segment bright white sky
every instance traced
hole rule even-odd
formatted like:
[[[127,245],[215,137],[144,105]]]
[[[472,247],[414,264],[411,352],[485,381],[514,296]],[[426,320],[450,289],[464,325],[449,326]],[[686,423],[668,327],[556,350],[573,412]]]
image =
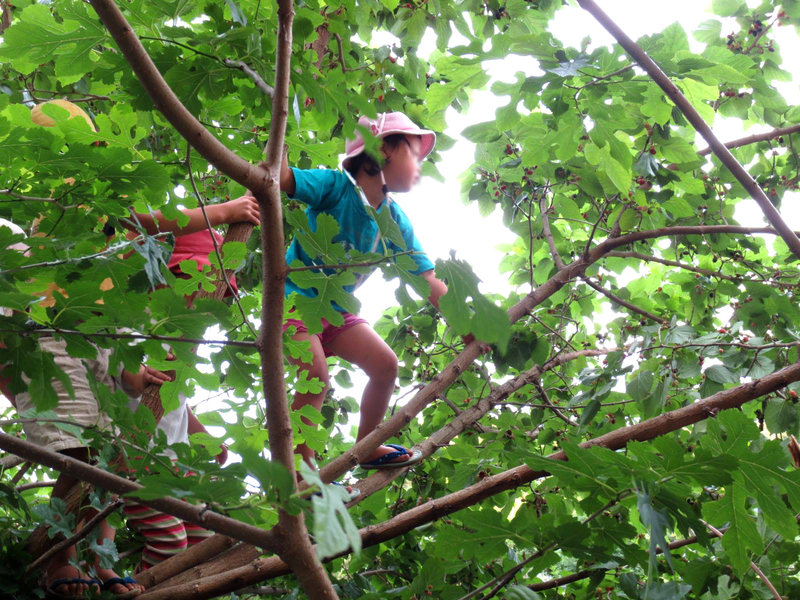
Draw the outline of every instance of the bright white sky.
[[[446,180],[444,184],[425,178],[412,193],[396,197],[413,223],[418,237],[432,259],[449,257],[451,249],[470,264],[484,283],[484,291],[506,293],[509,289],[505,277],[496,272],[503,253],[495,249],[498,244],[512,242],[515,236],[502,225],[499,211],[484,219],[478,213],[477,204],[466,207],[460,202],[457,176],[473,161],[474,145],[460,137],[460,132],[470,124],[489,120],[497,108],[508,102],[505,97],[497,98],[488,91],[475,92],[469,111],[463,115],[449,108],[447,134],[457,140],[456,146],[442,154],[438,166]],[[694,0],[673,0],[667,3],[632,0],[601,0],[600,5],[633,39],[659,31],[677,19],[687,32],[695,50],[702,50],[702,45],[694,42],[691,33],[699,23],[714,16],[702,8],[711,3]],[[614,39],[583,9],[569,7],[559,10],[550,30],[567,46],[579,47],[584,36],[591,36],[592,46],[612,44]],[[395,304],[395,284],[386,282],[376,273],[356,293],[362,303],[362,316],[374,324],[385,309]],[[774,28],[785,61],[783,68],[794,73],[794,83],[775,83],[791,106],[800,103],[800,61],[789,61],[790,56],[800,57],[800,43],[794,28]],[[515,72],[522,70],[527,75],[540,74],[536,61],[527,56],[494,61],[486,65],[493,80],[516,81]],[[739,121],[717,118],[713,128],[719,138],[725,141],[743,136]],[[796,229],[800,229],[800,210],[797,205],[798,194],[784,197],[783,217]],[[754,224],[763,222],[763,217],[753,201],[740,203],[736,217],[742,222]],[[201,402],[207,395],[202,390],[194,400],[201,403],[199,413],[223,407],[215,401]],[[366,379],[359,373],[354,378],[355,387],[346,392],[359,399]],[[420,49],[420,55],[425,56],[434,48],[433,34],[429,30]],[[397,41],[392,35],[386,34],[373,37],[373,45],[391,44]],[[614,318],[607,303],[605,314],[600,320]],[[748,0],[752,7],[760,3],[756,0]],[[736,26],[733,22],[724,31]]]

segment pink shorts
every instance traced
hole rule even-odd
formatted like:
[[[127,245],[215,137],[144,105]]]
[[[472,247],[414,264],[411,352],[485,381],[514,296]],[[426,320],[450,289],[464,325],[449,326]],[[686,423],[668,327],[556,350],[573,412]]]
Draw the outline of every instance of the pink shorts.
[[[339,326],[332,326],[324,317],[322,320],[323,332],[314,334],[319,338],[326,357],[335,355],[328,349],[328,345],[341,333],[354,326],[361,323],[367,323],[369,322],[359,316],[348,313],[341,313],[344,318],[344,323]],[[289,326],[295,326],[298,333],[307,333],[307,328],[303,322],[298,319],[288,318],[286,322],[283,326],[284,333]]]

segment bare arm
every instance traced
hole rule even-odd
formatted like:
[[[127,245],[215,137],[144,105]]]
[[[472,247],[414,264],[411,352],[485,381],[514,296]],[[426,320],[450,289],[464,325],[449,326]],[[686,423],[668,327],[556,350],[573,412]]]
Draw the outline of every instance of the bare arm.
[[[436,278],[433,270],[429,270],[420,274],[429,284],[431,291],[430,295],[427,299],[439,310],[439,299],[447,293],[448,289],[446,284],[442,281]]]
[[[280,190],[287,193],[289,196],[293,196],[296,190],[296,184],[293,172],[288,163],[288,146],[284,146],[283,162],[282,162],[279,180]],[[266,168],[266,162],[262,162],[259,166]]]
[[[205,427],[197,418],[189,406],[187,404],[188,422],[188,431],[189,435],[196,433],[208,433]],[[224,465],[228,457],[228,451],[227,447],[223,442],[220,446],[221,452],[215,456],[215,459],[220,465]]]
[[[179,235],[187,235],[207,229],[207,225],[201,208],[181,211],[190,218],[186,226],[180,227],[177,220],[170,220],[163,216],[162,211],[157,211],[152,214],[146,213],[132,213],[133,221],[138,221],[150,235],[165,232],[169,232]],[[224,203],[207,206],[205,210],[212,227],[239,222],[248,222],[256,225],[260,225],[258,204],[254,197],[247,195]],[[129,229],[134,230],[132,226],[125,224]]]

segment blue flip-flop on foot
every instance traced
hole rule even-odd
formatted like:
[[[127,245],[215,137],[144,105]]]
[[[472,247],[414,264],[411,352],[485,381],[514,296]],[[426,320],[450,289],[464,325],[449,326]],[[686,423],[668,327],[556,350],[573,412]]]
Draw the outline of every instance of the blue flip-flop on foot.
[[[85,594],[81,594],[76,596],[61,594],[54,590],[62,585],[79,584],[86,584],[90,586],[101,586],[101,582],[96,579],[89,579],[76,577],[74,578],[61,578],[54,581],[49,585],[46,594],[47,597],[63,600],[67,599],[71,600],[74,599],[76,600],[85,597]]]
[[[124,585],[129,584],[137,584],[136,580],[131,577],[128,576],[124,577],[114,577],[109,579],[102,583],[101,588],[102,591],[109,591],[112,586],[116,584]],[[115,598],[119,600],[127,600],[135,597],[142,593],[140,589],[137,589],[119,594],[115,594]]]
[[[372,461],[365,463],[360,463],[359,466],[364,469],[381,469],[398,468],[412,465],[420,461],[422,457],[422,452],[418,450],[412,452],[400,445],[392,444],[385,445],[395,449],[395,452],[388,453]],[[410,454],[411,458],[402,462],[390,462],[395,459],[406,454]]]

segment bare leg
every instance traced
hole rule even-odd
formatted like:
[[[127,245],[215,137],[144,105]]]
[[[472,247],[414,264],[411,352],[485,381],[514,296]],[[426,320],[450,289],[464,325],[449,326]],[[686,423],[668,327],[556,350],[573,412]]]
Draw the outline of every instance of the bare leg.
[[[398,361],[394,352],[376,332],[366,323],[359,323],[342,332],[331,341],[329,348],[333,353],[361,368],[369,378],[362,397],[359,427],[357,441],[363,439],[381,423],[386,413],[394,388],[398,370]],[[369,462],[396,450],[386,446],[379,446],[364,462]],[[390,462],[402,462],[409,459],[410,455],[406,454],[396,457]]]
[[[48,589],[55,580],[66,578],[87,578],[78,568],[69,563],[77,557],[76,547],[73,545],[53,555],[46,568],[46,585]],[[61,473],[57,479],[52,491],[51,497],[60,498],[65,498],[72,487],[78,480]],[[55,588],[56,593],[69,596],[78,596],[88,593],[90,585],[86,584],[74,583],[72,584],[63,584]],[[60,451],[60,453],[88,463],[88,448],[75,448]]]
[[[313,405],[319,412],[329,385],[329,378],[327,362],[318,336],[301,332],[292,337],[295,341],[310,341],[313,358],[311,364],[304,363],[300,360],[288,357],[290,363],[297,366],[302,370],[308,370],[308,379],[317,378],[323,383],[323,389],[318,393],[296,393],[292,406],[292,410],[297,410],[307,405]],[[305,462],[311,467],[315,452],[305,444],[301,444],[296,447],[295,453],[301,454]],[[307,419],[303,418],[303,422],[308,425],[314,425]]]
[[[99,557],[95,556],[94,566],[97,573],[97,577],[103,582],[119,576],[113,569],[101,569]],[[135,590],[144,591],[144,586],[138,584],[122,584],[118,583],[111,586],[108,590],[115,594],[123,594]],[[113,540],[117,531],[104,520],[99,525],[101,533],[97,544],[102,544],[104,539],[108,539]]]

